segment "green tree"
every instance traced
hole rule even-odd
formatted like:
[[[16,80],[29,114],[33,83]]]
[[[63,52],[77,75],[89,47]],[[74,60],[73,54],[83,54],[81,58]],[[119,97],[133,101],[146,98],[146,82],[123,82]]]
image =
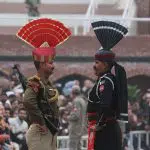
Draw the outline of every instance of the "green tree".
[[[138,87],[137,85],[128,85],[128,99],[132,104],[138,100],[136,99],[139,99],[141,92],[141,91]]]

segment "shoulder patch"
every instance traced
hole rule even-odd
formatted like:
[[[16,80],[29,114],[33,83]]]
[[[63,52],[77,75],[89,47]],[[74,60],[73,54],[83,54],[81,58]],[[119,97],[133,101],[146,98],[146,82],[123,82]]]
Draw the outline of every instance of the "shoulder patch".
[[[114,91],[115,85],[114,87],[114,83],[111,77],[105,76],[104,78],[108,80],[108,82],[109,80],[112,85]]]
[[[35,75],[31,77],[27,80],[32,81],[40,81],[40,77],[39,77],[36,75]]]
[[[29,81],[28,84],[28,86],[32,88],[32,90],[36,93],[38,93],[40,88],[40,83],[32,81]]]
[[[28,79],[28,86],[32,88],[32,90],[36,93],[38,93],[40,88],[40,81],[39,83],[40,79],[37,75],[34,76]]]
[[[103,92],[105,87],[103,86],[105,85],[100,85],[99,87],[99,91],[102,92]]]

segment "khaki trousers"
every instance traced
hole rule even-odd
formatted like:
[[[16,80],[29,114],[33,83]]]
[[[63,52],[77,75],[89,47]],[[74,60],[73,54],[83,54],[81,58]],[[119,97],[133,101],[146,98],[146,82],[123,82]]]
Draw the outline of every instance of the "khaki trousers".
[[[57,148],[57,135],[53,136],[49,130],[47,134],[41,134],[39,131],[39,129],[37,125],[36,124],[32,124],[27,132],[26,137],[26,139],[28,147],[29,150],[56,150]]]

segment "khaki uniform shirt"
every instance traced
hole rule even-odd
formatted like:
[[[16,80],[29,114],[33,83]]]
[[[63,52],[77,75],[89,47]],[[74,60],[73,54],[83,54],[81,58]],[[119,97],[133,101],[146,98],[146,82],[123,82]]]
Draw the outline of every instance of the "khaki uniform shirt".
[[[56,92],[52,85],[50,81],[46,81],[42,80],[38,77],[36,76],[34,76],[30,78],[28,82],[27,88],[25,92],[24,99],[23,103],[29,115],[29,119],[31,123],[37,123],[44,126],[45,122],[43,118],[42,113],[38,106],[38,98],[39,90],[41,86],[44,86],[45,88],[48,92],[45,92],[45,97],[47,98],[48,102],[51,106],[52,110],[53,109],[55,117],[58,118],[58,108],[57,103],[58,97],[58,93],[54,93]]]

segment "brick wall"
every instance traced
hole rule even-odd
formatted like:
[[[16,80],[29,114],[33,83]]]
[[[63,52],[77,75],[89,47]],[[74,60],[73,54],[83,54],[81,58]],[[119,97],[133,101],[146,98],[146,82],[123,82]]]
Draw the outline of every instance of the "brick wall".
[[[65,43],[58,47],[57,54],[60,56],[94,56],[96,50],[100,47],[99,43],[95,37],[73,37],[66,41]],[[115,53],[116,51],[117,56],[149,56],[150,58],[150,36],[140,36],[138,37],[126,37],[128,38],[122,40],[114,49]],[[63,62],[57,62],[55,72],[53,76],[52,77],[53,80],[57,80],[67,75],[74,74],[80,74],[84,76],[90,77],[93,79],[95,79],[92,68],[93,64],[94,63],[81,63],[75,62],[77,63]],[[0,44],[0,55],[15,55],[19,56],[26,55],[31,55],[32,48],[31,48],[19,40],[14,36],[0,36],[1,37]],[[142,75],[144,74],[150,76],[150,65],[147,63],[133,63],[127,62],[129,63],[122,63],[122,64],[125,68],[126,69],[128,78],[138,75]],[[33,66],[32,62],[9,62],[9,59],[8,62],[0,62],[0,68],[6,69],[11,67],[15,63],[20,63],[21,66],[23,70],[22,71],[26,76],[30,76],[34,74],[35,72],[34,66]]]
[[[101,47],[98,41],[95,36],[74,36],[70,38],[66,41],[66,42],[57,47],[57,55],[60,56],[94,56],[95,52]],[[125,38],[113,48],[113,50],[116,54],[118,56],[150,56],[150,35],[146,35],[144,36],[133,36],[135,37],[130,36]],[[11,35],[0,35],[0,55],[14,55],[18,56],[27,55],[31,55],[31,51],[34,50],[29,46],[16,37]]]
[[[55,63],[55,69],[54,73],[51,77],[52,80],[55,81],[60,79],[66,76],[71,75],[81,75],[94,80],[96,79],[96,77],[93,72],[93,63],[66,63],[68,62],[58,63],[59,62]],[[145,75],[150,77],[150,67],[149,63],[119,63],[124,66],[127,73],[127,77],[129,78],[140,75]],[[37,72],[36,71],[32,62],[17,62],[18,63],[21,65],[21,71],[24,75],[28,77],[33,75]],[[0,68],[1,68],[8,71],[6,72],[9,72],[11,67],[12,67],[16,62],[11,62],[7,61],[9,62],[0,62]]]

